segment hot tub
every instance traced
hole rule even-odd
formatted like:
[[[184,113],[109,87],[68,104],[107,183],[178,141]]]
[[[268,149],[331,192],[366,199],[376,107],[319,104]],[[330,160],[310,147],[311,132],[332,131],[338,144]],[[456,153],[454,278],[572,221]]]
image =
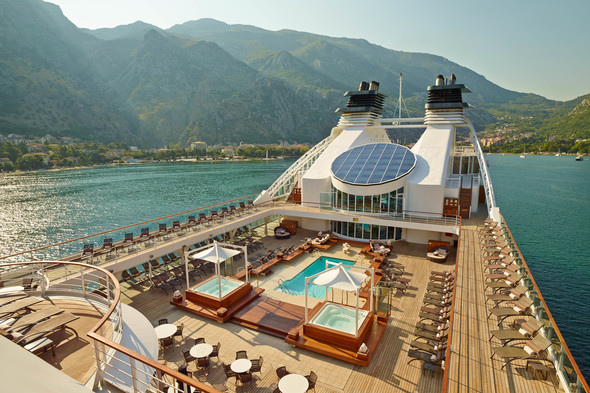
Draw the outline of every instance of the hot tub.
[[[326,303],[310,322],[312,324],[354,335],[356,327],[355,321],[356,315],[356,309],[342,305],[331,303]],[[358,315],[358,327],[360,328],[369,312],[366,310],[359,310]]]
[[[332,344],[338,347],[342,347],[352,350],[356,352],[365,339],[370,329],[374,319],[374,314],[366,310],[359,310],[358,325],[359,330],[357,335],[355,335],[355,324],[356,312],[355,308],[329,302],[325,302],[321,307],[313,316],[309,322],[303,325],[303,335],[312,338]]]
[[[200,283],[186,291],[186,296],[187,300],[207,306],[216,308],[227,307],[250,291],[251,285],[247,283],[227,277],[220,277],[214,276]],[[219,297],[219,280],[221,284],[221,300]]]
[[[209,295],[216,297],[219,297],[219,286],[221,286],[221,296],[224,297],[225,296],[243,284],[243,282],[230,279],[226,277],[221,277],[219,281],[217,277],[212,277],[212,278],[192,288],[192,290],[201,293]]]

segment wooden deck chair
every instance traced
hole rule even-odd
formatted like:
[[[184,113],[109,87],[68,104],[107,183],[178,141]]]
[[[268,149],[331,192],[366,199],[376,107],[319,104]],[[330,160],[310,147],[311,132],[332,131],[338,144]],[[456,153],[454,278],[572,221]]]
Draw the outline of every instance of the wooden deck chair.
[[[486,304],[488,300],[496,302],[496,305],[504,301],[510,301],[517,300],[529,291],[525,285],[521,284],[515,288],[509,288],[505,291],[500,291],[500,293],[487,294]]]
[[[445,358],[445,351],[440,351],[434,354],[413,349],[408,350],[408,356],[411,358],[407,364],[417,360],[429,364],[439,367],[442,367],[442,363]]]
[[[510,329],[494,330],[490,331],[491,335],[489,341],[495,338],[501,341],[503,346],[505,346],[512,341],[519,340],[527,340],[536,334],[544,326],[541,322],[534,318],[530,319],[521,323],[518,329]]]
[[[0,307],[6,305],[22,298],[24,298],[28,296],[25,292],[21,291],[17,291],[9,294],[3,294],[0,298]]]
[[[35,325],[23,336],[19,338],[16,338],[18,344],[24,345],[41,337],[63,328],[69,328],[78,336],[76,330],[69,326],[66,325],[80,318],[68,312],[64,312],[55,316],[45,320]]]
[[[40,310],[32,312],[23,316],[19,318],[8,327],[4,329],[9,332],[14,332],[27,329],[27,328],[55,315],[62,313],[64,310],[58,307],[54,306],[50,306]]]
[[[530,307],[533,303],[533,300],[525,296],[524,296],[516,301],[509,303],[512,307],[503,307],[491,308],[489,316],[488,314],[488,319],[493,315],[498,318],[498,325],[507,318],[513,316],[524,315],[530,311]]]
[[[550,341],[540,334],[539,334],[531,340],[525,342],[523,347],[510,346],[502,347],[492,347],[492,354],[490,358],[493,358],[495,354],[504,361],[502,368],[513,361],[517,360],[540,359],[544,358],[545,352],[552,342]]]
[[[447,342],[430,342],[432,341],[424,342],[416,340],[412,340],[410,344],[411,348],[426,352],[433,354],[437,354],[438,352],[446,350]]]
[[[0,307],[0,317],[5,317],[23,310],[29,309],[29,307],[44,300],[38,297],[31,296],[21,298],[17,300]]]

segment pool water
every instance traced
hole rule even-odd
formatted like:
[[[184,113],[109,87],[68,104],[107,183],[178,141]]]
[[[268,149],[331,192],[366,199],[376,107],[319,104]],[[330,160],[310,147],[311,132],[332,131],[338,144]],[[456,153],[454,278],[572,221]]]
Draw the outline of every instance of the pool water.
[[[326,270],[326,263],[330,261],[329,268],[341,262],[344,265],[350,266],[354,265],[354,261],[329,257],[320,257],[298,274],[289,280],[285,281],[284,285],[288,290],[290,294],[297,295],[304,295],[305,291],[305,278],[316,274]],[[325,286],[318,286],[310,283],[308,289],[308,296],[320,299],[325,297]],[[280,291],[286,292],[279,286],[274,289]]]
[[[353,308],[341,305],[331,303],[327,303],[323,307],[312,320],[311,323],[317,325],[350,334],[355,334],[355,324],[356,310]],[[368,313],[368,310],[359,310],[358,315],[358,327],[360,328]]]
[[[195,291],[209,295],[217,297],[219,296],[219,286],[217,277],[213,277],[205,282],[193,288]],[[221,277],[221,289],[222,297],[224,297],[235,289],[241,286],[242,282],[226,278],[227,277]]]

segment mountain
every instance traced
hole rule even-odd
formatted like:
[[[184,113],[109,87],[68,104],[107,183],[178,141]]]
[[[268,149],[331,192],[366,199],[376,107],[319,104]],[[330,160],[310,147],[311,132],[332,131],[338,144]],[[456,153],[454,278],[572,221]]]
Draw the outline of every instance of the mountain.
[[[582,101],[561,103],[533,95],[506,90],[488,81],[485,77],[440,56],[391,50],[360,39],[337,38],[288,30],[274,32],[247,25],[230,25],[211,19],[191,21],[163,30],[140,21],[110,29],[79,29],[68,20],[57,6],[38,0],[0,0],[0,108],[0,133],[69,135],[102,142],[123,141],[144,147],[170,145],[185,146],[192,141],[203,140],[210,144],[292,142],[314,143],[327,136],[338,118],[335,109],[345,105],[344,91],[355,89],[361,80],[375,80],[381,82],[381,91],[387,95],[385,116],[392,116],[397,101],[399,77],[403,72],[403,94],[412,115],[422,116],[426,97],[426,86],[432,84],[437,73],[448,77],[453,73],[474,92],[464,98],[477,108],[467,112],[478,130],[495,124],[507,116],[534,115],[536,125],[550,127],[551,119],[567,115]],[[580,128],[579,121],[573,120],[572,126]]]
[[[0,54],[0,132],[5,133],[65,135],[83,137],[90,135],[97,140],[108,140],[117,139],[132,142],[140,139],[133,117],[125,113],[125,106],[103,80],[97,76],[85,53],[99,43],[96,38],[81,31],[64,17],[59,8],[52,4],[34,0],[24,0],[20,1],[0,0]]]

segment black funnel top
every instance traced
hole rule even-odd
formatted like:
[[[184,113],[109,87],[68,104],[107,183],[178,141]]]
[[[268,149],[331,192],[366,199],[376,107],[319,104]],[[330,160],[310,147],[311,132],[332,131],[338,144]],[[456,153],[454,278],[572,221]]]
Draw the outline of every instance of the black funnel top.
[[[462,84],[450,83],[452,84],[439,84],[431,86],[428,86],[428,98],[425,107],[427,110],[446,109],[461,109],[469,106],[469,104],[463,102],[462,97],[462,93],[470,93],[470,90]],[[451,82],[455,81],[454,74],[451,77]]]
[[[350,91],[345,93],[344,96],[348,96],[349,100],[345,108],[338,108],[335,112],[346,113],[373,112],[379,114],[383,113],[384,102],[386,95],[378,92],[379,83],[372,81],[370,85],[365,82],[361,82],[359,91]],[[377,88],[372,90],[371,87]]]

